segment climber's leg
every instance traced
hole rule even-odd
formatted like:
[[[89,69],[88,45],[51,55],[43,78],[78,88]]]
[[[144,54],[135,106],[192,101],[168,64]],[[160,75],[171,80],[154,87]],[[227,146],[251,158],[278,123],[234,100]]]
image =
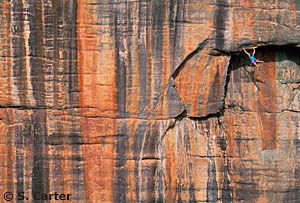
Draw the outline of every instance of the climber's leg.
[[[257,65],[256,61],[257,63],[256,59],[252,60],[251,59],[251,63],[255,65],[256,67]]]

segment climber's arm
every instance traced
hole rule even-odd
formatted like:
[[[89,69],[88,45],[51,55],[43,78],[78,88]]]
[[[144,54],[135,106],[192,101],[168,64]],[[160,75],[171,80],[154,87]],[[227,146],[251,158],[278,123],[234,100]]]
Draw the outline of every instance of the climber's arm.
[[[257,47],[253,47],[253,57],[255,54],[255,48]]]
[[[249,53],[244,49],[246,48],[243,48],[244,52],[249,56],[247,57],[250,57],[250,53]]]

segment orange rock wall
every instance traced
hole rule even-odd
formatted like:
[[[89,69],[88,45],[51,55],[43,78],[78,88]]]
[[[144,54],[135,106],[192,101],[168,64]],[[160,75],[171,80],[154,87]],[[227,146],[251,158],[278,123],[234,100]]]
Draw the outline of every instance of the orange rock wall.
[[[25,192],[26,202],[39,202],[33,195],[37,193],[70,193],[72,202],[294,202],[299,199],[299,121],[300,95],[299,87],[300,3],[296,0],[264,2],[256,0],[220,0],[186,1],[181,0],[123,1],[59,0],[7,1],[0,0],[0,74],[0,153],[2,161],[0,165],[0,199],[5,191],[12,192],[16,201],[18,192]],[[258,46],[255,56],[265,62],[256,67],[251,66],[249,60],[241,49]]]

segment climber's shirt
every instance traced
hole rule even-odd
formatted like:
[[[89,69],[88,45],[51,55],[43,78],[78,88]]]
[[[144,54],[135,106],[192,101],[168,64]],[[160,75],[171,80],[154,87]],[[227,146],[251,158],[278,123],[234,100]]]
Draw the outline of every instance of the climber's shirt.
[[[256,65],[256,60],[254,56],[250,56],[251,63],[255,65]]]

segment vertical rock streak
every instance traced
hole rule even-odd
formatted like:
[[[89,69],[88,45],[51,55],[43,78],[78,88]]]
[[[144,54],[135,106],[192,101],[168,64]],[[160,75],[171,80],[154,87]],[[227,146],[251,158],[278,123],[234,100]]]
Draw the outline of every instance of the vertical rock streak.
[[[225,43],[226,38],[225,40],[226,23],[228,20],[228,5],[227,0],[217,0],[216,3],[215,17],[214,18],[215,20],[214,24],[215,24],[214,28],[215,26],[216,37],[215,35],[216,41],[216,49],[220,49],[221,51],[224,47]]]

